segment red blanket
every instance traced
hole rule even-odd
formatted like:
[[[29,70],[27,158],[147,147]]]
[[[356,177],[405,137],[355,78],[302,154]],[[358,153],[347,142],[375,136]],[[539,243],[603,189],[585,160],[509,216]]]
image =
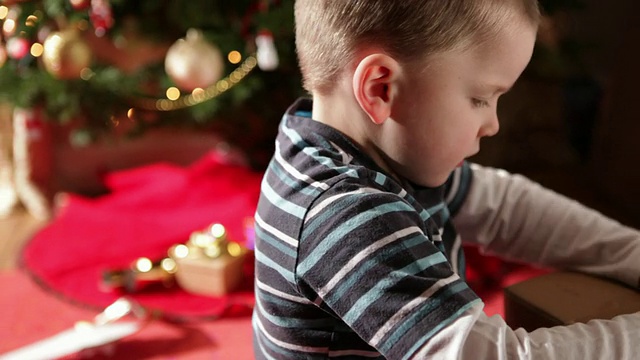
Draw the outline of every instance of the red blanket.
[[[184,360],[221,359],[244,360],[254,359],[252,346],[251,317],[235,317],[187,324],[178,324],[161,321],[152,321],[139,332],[106,347],[64,357],[65,360],[107,359],[177,359]],[[81,308],[52,297],[37,286],[25,275],[16,271],[0,272],[0,288],[4,289],[0,297],[0,357],[5,353],[55,335],[74,326],[79,321],[92,321],[98,311]]]
[[[187,168],[161,163],[108,174],[104,180],[111,193],[94,199],[72,194],[66,196],[54,220],[28,243],[23,252],[22,263],[38,282],[63,297],[83,305],[101,308],[113,302],[121,293],[100,289],[101,277],[104,270],[127,267],[138,257],[157,259],[164,258],[172,245],[186,242],[192,232],[201,230],[213,223],[222,223],[226,228],[230,239],[241,242],[245,241],[243,221],[254,214],[257,203],[262,173],[253,172],[242,166],[227,164],[213,152]],[[137,293],[132,296],[146,307],[160,311],[168,317],[216,317],[226,314],[247,314],[253,304],[252,281],[250,275],[242,289],[227,296],[216,298],[190,294],[178,288],[158,289]]]

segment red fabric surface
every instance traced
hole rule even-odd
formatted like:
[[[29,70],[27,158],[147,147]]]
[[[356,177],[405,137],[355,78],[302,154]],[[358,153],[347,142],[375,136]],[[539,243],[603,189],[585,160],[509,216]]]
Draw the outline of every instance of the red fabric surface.
[[[100,288],[101,274],[108,269],[128,267],[138,257],[158,259],[166,256],[168,249],[173,245],[186,242],[192,232],[200,230],[215,222],[223,224],[226,228],[230,239],[241,242],[245,240],[243,222],[255,212],[262,173],[253,172],[242,166],[227,164],[214,152],[205,156],[188,168],[160,163],[108,174],[104,179],[111,193],[94,199],[72,194],[67,195],[54,220],[30,240],[22,253],[22,263],[35,280],[66,299],[95,308],[103,308],[122,294]],[[144,291],[131,296],[145,307],[160,311],[169,317],[215,317],[223,315],[248,315],[253,304],[252,277],[248,276],[241,290],[225,296],[216,298],[191,294],[178,288]]]
[[[483,301],[485,305],[484,311],[488,316],[499,315],[504,318],[504,302],[503,289],[510,286],[533,277],[539,276],[550,272],[550,269],[535,268],[524,264],[509,262],[494,256],[490,256],[481,254],[476,246],[464,246],[467,270],[466,273],[467,282],[469,285]]]
[[[243,316],[184,324],[178,324],[159,321],[153,321],[139,332],[116,343],[109,348],[109,357],[97,355],[90,358],[133,359],[180,359],[187,360],[210,359],[231,359],[238,360],[253,359],[251,332],[251,321],[249,316]],[[98,311],[75,306],[59,299],[35,284],[28,276],[19,271],[0,272],[0,287],[2,291],[0,300],[0,355],[54,335],[71,327],[78,321],[91,321]],[[489,315],[502,314],[503,299],[501,290],[487,287],[480,292],[486,304],[485,311]],[[539,274],[539,270],[522,267],[504,276],[503,281],[507,286]],[[77,354],[67,359],[82,359],[81,354]]]
[[[243,360],[253,359],[251,324],[251,317],[245,316],[186,324],[178,324],[159,321],[152,321],[138,332],[94,353],[91,359],[175,359],[188,360],[211,359],[228,360],[226,359]],[[20,271],[0,272],[0,287],[2,291],[0,298],[0,355],[52,336],[73,326],[78,321],[91,321],[98,312],[72,305],[53,296],[32,282],[30,278]],[[74,354],[64,359],[83,359],[89,354]]]

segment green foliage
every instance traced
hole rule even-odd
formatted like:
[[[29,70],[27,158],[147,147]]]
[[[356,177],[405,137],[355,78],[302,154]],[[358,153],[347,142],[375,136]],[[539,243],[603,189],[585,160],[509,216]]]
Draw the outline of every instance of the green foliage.
[[[136,135],[153,126],[175,125],[205,127],[222,120],[233,121],[236,128],[247,130],[238,114],[263,114],[267,129],[274,129],[284,108],[302,92],[297,71],[293,35],[293,0],[270,1],[252,0],[109,0],[113,16],[113,27],[104,35],[114,43],[132,34],[148,43],[169,45],[186,35],[187,29],[194,28],[202,31],[206,39],[217,46],[223,54],[236,49],[246,56],[255,51],[254,37],[261,29],[272,32],[279,53],[280,67],[274,72],[263,72],[257,68],[234,88],[218,97],[187,109],[157,113],[145,117],[153,120],[136,122],[132,132]],[[112,117],[124,114],[131,106],[131,99],[138,97],[163,98],[165,89],[174,84],[164,71],[164,59],[148,64],[132,73],[126,73],[113,64],[94,62],[91,67],[94,75],[87,79],[60,80],[48,73],[43,66],[43,59],[28,55],[20,60],[10,59],[0,68],[0,99],[20,107],[42,106],[46,110],[51,120],[62,123],[78,117],[83,118],[86,128],[78,132],[84,138],[112,132]],[[82,22],[89,25],[87,31],[92,31],[95,20],[91,18],[89,9],[75,10],[68,0],[21,1],[12,7],[20,10],[16,35],[32,42],[42,42],[37,33],[44,29],[61,30]],[[35,26],[26,26],[26,17],[33,14],[40,14]],[[228,74],[237,66],[226,62],[225,72]]]

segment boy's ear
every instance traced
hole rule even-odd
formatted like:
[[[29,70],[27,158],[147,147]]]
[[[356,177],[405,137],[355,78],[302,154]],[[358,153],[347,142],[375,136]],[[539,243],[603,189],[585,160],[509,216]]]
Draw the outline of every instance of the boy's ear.
[[[353,80],[353,90],[356,99],[363,110],[375,124],[380,124],[390,117],[393,102],[397,93],[400,65],[396,60],[389,56],[384,54],[376,53],[367,56],[360,61],[354,73]]]

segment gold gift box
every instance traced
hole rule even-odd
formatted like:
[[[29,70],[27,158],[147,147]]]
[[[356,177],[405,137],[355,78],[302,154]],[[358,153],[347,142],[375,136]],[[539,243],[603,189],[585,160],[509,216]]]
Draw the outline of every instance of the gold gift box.
[[[173,246],[168,253],[175,262],[177,267],[175,278],[178,284],[186,291],[197,294],[211,296],[223,296],[237,289],[244,279],[243,267],[248,250],[237,243],[228,241],[226,237],[226,232],[223,226],[219,224],[214,224],[206,230],[192,233],[189,240],[186,244]]]

